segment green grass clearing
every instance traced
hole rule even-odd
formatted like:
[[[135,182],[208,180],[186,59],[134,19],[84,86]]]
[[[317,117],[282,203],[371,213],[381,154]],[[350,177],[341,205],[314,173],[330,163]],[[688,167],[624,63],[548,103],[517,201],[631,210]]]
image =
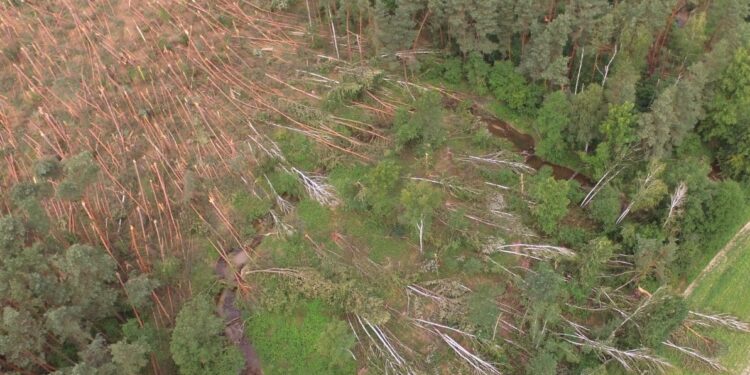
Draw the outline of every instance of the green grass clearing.
[[[734,315],[745,321],[750,321],[750,299],[747,294],[750,289],[750,258],[748,254],[750,250],[750,233],[745,232],[735,243],[733,247],[726,253],[726,258],[717,265],[697,286],[688,298],[688,302],[692,310],[711,313],[726,313]],[[750,349],[750,335],[721,329],[711,329],[701,333],[719,341],[721,346],[718,357],[723,365],[733,374],[741,374],[750,364],[750,357],[748,353]],[[706,374],[707,368],[682,369],[679,373],[686,374]],[[669,356],[677,363],[681,363],[677,354]]]

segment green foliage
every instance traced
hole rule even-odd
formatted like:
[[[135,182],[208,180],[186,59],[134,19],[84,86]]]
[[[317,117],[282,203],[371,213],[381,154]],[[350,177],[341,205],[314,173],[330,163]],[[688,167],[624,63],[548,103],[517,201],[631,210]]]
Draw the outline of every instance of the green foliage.
[[[504,292],[502,288],[491,286],[483,286],[469,295],[467,302],[468,311],[467,318],[475,327],[475,331],[480,337],[488,339],[492,337],[500,309],[497,304],[496,299]]]
[[[241,233],[247,237],[252,237],[255,233],[254,225],[257,220],[268,214],[271,207],[271,202],[266,199],[262,199],[243,191],[234,194],[231,201],[233,212],[234,223],[239,229]]]
[[[419,97],[415,103],[415,109],[413,114],[402,108],[396,111],[393,127],[395,132],[395,138],[399,149],[408,146],[421,145],[427,150],[431,150],[441,145],[445,140],[444,130],[442,124],[443,118],[441,97],[438,93],[432,92],[428,92]]]
[[[532,27],[532,33],[536,34],[523,58],[519,68],[531,78],[536,81],[546,81],[557,87],[565,87],[568,83],[567,70],[568,58],[561,53],[567,42],[571,29],[571,18],[569,13],[565,13],[556,17],[541,30],[543,24],[535,23]]]
[[[730,176],[744,178],[750,175],[750,132],[745,125],[750,119],[750,52],[746,49],[742,48],[737,50],[732,58],[731,62],[715,85],[712,99],[707,105],[707,120],[701,125],[703,137],[709,141],[713,140],[720,143],[720,147],[716,148],[717,154],[722,166]]]
[[[402,217],[404,222],[413,226],[423,223],[425,228],[426,233],[431,226],[435,212],[442,204],[442,192],[427,182],[423,181],[411,181],[401,192],[400,199],[401,205],[405,208]]]
[[[632,212],[648,210],[654,208],[667,195],[667,185],[659,178],[664,169],[664,164],[652,160],[647,169],[637,181],[639,186],[637,191],[631,198],[632,208]]]
[[[551,174],[550,168],[543,168],[532,180],[528,191],[529,197],[536,203],[531,207],[531,212],[543,232],[547,234],[552,234],[557,229],[559,221],[565,216],[568,210],[568,205],[570,202],[568,198],[569,182],[564,180],[556,180]]]
[[[567,247],[577,249],[584,245],[587,241],[592,236],[591,232],[583,228],[569,225],[562,225],[558,227],[557,231],[554,235],[555,240],[560,244]]]
[[[150,350],[148,346],[141,342],[131,343],[124,341],[120,341],[109,346],[112,356],[112,361],[118,368],[121,375],[136,375],[141,374],[142,369],[148,364],[148,359],[147,355]]]
[[[308,199],[304,199],[298,204],[297,213],[303,225],[303,229],[315,238],[326,238],[330,230],[331,222],[331,212],[325,207],[313,200]]]
[[[283,310],[284,306],[294,303],[302,298],[321,300],[327,306],[338,313],[345,314],[356,314],[369,320],[374,324],[384,324],[390,319],[390,315],[383,305],[383,301],[375,290],[361,283],[350,271],[347,267],[339,263],[322,263],[323,268],[327,268],[325,274],[314,269],[308,268],[298,268],[292,275],[269,276],[260,274],[254,277],[262,283],[264,295],[260,306],[268,310]]]
[[[332,318],[319,299],[290,306],[282,312],[261,311],[251,316],[247,324],[248,333],[259,356],[265,373],[270,375],[277,374],[350,374],[356,371],[355,363],[349,352],[356,340],[347,324],[341,320]]]
[[[615,223],[621,212],[621,199],[620,194],[616,189],[611,186],[607,185],[598,192],[598,193],[587,208],[587,212],[589,216],[603,227],[606,231],[613,230]]]
[[[237,373],[244,367],[245,363],[241,353],[236,347],[230,345],[223,335],[224,323],[214,312],[215,308],[209,299],[203,296],[196,296],[185,304],[177,315],[171,339],[170,348],[174,362],[179,368],[181,374],[190,375],[221,375]]]
[[[342,82],[336,85],[333,89],[329,91],[326,98],[329,103],[340,104],[345,104],[357,99],[361,99],[365,92],[376,89],[381,83],[383,75],[381,71],[377,70],[363,69],[359,69],[349,74],[345,74]]]
[[[442,78],[448,83],[456,85],[460,84],[462,81],[464,76],[463,71],[463,65],[460,58],[453,57],[449,57],[444,60],[440,66],[442,73]]]
[[[428,10],[434,15],[433,26],[445,33],[453,46],[464,55],[472,52],[491,53],[497,49],[497,43],[493,41],[493,36],[498,35],[497,20],[500,17],[497,0],[463,0],[461,1],[449,1],[440,3],[428,2]]]
[[[12,216],[8,215],[0,217],[0,250],[2,253],[3,257],[9,257],[15,255],[21,251],[21,245],[23,244],[26,231],[24,223]]]
[[[85,189],[96,180],[99,169],[90,152],[83,152],[68,159],[63,162],[65,177],[59,184],[57,192],[58,197],[65,200],[81,200]]]
[[[400,180],[401,167],[394,160],[384,160],[379,163],[369,172],[365,178],[364,196],[366,201],[371,209],[372,214],[379,218],[384,219],[392,217],[397,207],[397,203],[394,196],[398,191]]]
[[[81,361],[71,368],[67,368],[57,372],[54,374],[67,375],[81,375],[85,374],[112,375],[118,374],[118,368],[112,361],[112,357],[109,349],[103,336],[97,335],[88,345],[84,350],[79,351],[78,355]]]
[[[366,210],[367,206],[363,195],[362,186],[363,181],[366,179],[370,168],[359,164],[354,165],[347,165],[338,167],[332,170],[329,175],[329,180],[337,192],[344,203],[345,209],[350,210],[359,211]]]
[[[558,361],[555,355],[545,350],[542,350],[532,357],[527,366],[527,374],[552,375],[557,375],[557,369]]]
[[[539,135],[539,141],[536,146],[536,151],[538,155],[552,162],[558,163],[564,159],[563,155],[567,150],[563,134],[567,129],[570,123],[570,113],[571,107],[564,92],[557,91],[548,95],[545,99],[541,108],[539,109],[535,123],[535,128]]]
[[[504,103],[513,110],[528,113],[532,111],[537,107],[540,97],[540,93],[533,87],[529,85],[521,74],[517,73],[513,65],[510,61],[496,61],[489,74],[488,82],[492,93],[496,99]]]
[[[41,326],[28,315],[10,306],[5,306],[2,311],[2,326],[0,326],[0,352],[8,361],[24,368],[34,368],[33,358],[28,355],[28,353],[44,353],[45,338],[39,333],[44,331]]]
[[[579,269],[579,281],[582,290],[587,292],[597,284],[597,280],[605,266],[606,261],[619,250],[619,246],[605,237],[599,237],[589,242],[577,259],[580,264]]]
[[[10,189],[10,198],[13,203],[19,206],[23,206],[32,201],[37,201],[50,197],[51,189],[49,184],[43,183],[19,182]]]
[[[138,309],[142,309],[149,306],[151,294],[160,284],[159,281],[151,278],[145,274],[134,275],[132,273],[125,285],[125,291],[129,302]]]
[[[712,182],[706,176],[708,168],[696,168],[684,164],[680,178],[685,180],[689,190],[679,218],[675,221],[679,227],[681,248],[677,255],[677,265],[678,272],[686,272],[693,277],[733,235],[748,220],[748,212],[747,195],[739,183],[730,180],[718,182]]]
[[[320,161],[320,156],[317,151],[316,144],[312,142],[309,138],[296,132],[288,131],[279,131],[274,134],[275,139],[284,156],[291,165],[303,170],[314,170]]]
[[[635,264],[636,278],[641,279],[649,277],[653,277],[661,283],[666,283],[668,280],[668,266],[674,259],[677,248],[676,244],[672,242],[665,243],[661,238],[650,238],[637,235],[637,239],[635,253]]]
[[[620,341],[625,345],[632,348],[645,346],[648,347],[655,347],[667,339],[674,329],[681,325],[688,312],[688,306],[681,296],[671,294],[667,292],[660,291],[655,294],[646,306],[637,314],[633,318]],[[641,327],[639,330],[635,327]]]
[[[375,1],[376,20],[376,30],[377,38],[382,47],[390,51],[395,51],[404,50],[410,48],[416,37],[416,14],[424,7],[419,2],[408,0]]]
[[[546,263],[539,263],[534,273],[528,273],[525,279],[524,288],[522,292],[524,302],[527,307],[529,312],[524,319],[531,325],[529,330],[531,341],[537,346],[541,343],[546,333],[544,327],[549,324],[553,324],[560,320],[561,311],[559,305],[566,295],[564,287],[564,279],[559,275]]]
[[[471,52],[463,66],[465,76],[471,88],[479,95],[485,95],[489,93],[489,90],[487,81],[490,71],[490,65],[486,63],[482,54],[475,52]]]
[[[34,167],[34,173],[37,178],[44,179],[55,179],[61,176],[63,168],[60,162],[54,157],[46,157],[35,162]]]
[[[566,137],[571,145],[576,145],[579,149],[583,148],[599,135],[598,125],[606,118],[607,110],[602,87],[594,84],[589,86],[584,90],[573,96],[571,100],[570,121]]]
[[[268,175],[267,176],[274,191],[279,195],[297,198],[301,198],[304,191],[299,179],[294,175],[284,171],[278,170]]]
[[[310,246],[309,242],[300,236],[289,236],[287,237],[271,237],[264,239],[258,249],[259,253],[270,256],[273,264],[279,267],[288,267],[307,266],[314,265],[318,258],[315,255],[314,251]]]
[[[598,144],[594,155],[583,154],[581,158],[589,164],[593,171],[594,177],[599,178],[608,170],[624,160],[628,155],[631,150],[631,147],[638,139],[635,129],[636,121],[636,117],[634,113],[634,104],[627,102],[620,105],[610,105],[607,117],[604,122],[600,125],[600,132],[603,138],[602,142]]]
[[[24,221],[12,215],[0,217],[0,298],[5,304],[0,321],[0,353],[6,360],[22,369],[36,371],[39,359],[60,351],[82,349],[89,341],[93,333],[93,325],[114,313],[118,293],[113,284],[115,277],[115,264],[105,251],[85,245],[76,244],[60,251],[60,245],[47,238],[45,233],[34,233]],[[30,200],[20,189],[16,194],[25,200]]]

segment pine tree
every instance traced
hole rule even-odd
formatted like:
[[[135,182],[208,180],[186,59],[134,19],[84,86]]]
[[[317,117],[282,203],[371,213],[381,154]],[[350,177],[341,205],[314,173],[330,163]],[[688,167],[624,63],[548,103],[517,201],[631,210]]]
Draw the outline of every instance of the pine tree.
[[[567,149],[563,135],[567,130],[570,123],[570,105],[564,92],[557,91],[548,95],[538,113],[535,123],[535,127],[539,135],[539,142],[537,143],[535,151],[542,157],[553,162],[560,162]]]
[[[238,349],[230,345],[223,335],[224,323],[221,318],[215,315],[213,304],[205,296],[197,296],[185,304],[177,315],[170,345],[172,356],[181,373],[187,375],[220,375],[238,373],[244,366],[244,359]]]
[[[571,18],[566,14],[562,14],[545,26],[538,24],[532,29],[533,38],[523,58],[519,67],[521,71],[534,81],[543,81],[551,83],[554,87],[563,87],[568,85],[567,69],[568,57],[563,55],[563,49],[568,40],[568,37],[571,32]]]
[[[602,86],[594,84],[589,86],[584,90],[571,98],[571,108],[570,113],[571,117],[566,135],[568,143],[575,146],[579,149],[584,149],[593,140],[599,136],[598,125],[603,121],[606,116],[607,112],[606,104],[604,99]]]

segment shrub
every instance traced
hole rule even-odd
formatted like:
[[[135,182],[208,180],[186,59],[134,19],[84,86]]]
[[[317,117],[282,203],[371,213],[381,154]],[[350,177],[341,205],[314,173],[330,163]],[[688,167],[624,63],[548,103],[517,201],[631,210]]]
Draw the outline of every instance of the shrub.
[[[531,213],[536,218],[537,223],[544,233],[551,234],[556,230],[559,222],[567,213],[569,201],[568,196],[569,185],[568,181],[557,181],[551,174],[551,170],[545,167],[533,178],[532,183],[529,189],[529,196],[536,203],[531,209]]]
[[[303,188],[297,177],[284,171],[278,170],[268,175],[269,180],[277,194],[284,195],[295,198],[300,198],[303,192]]]
[[[471,52],[463,66],[463,67],[466,78],[471,88],[479,95],[485,95],[489,92],[487,80],[490,70],[490,66],[484,60],[483,55],[477,52]]]
[[[181,374],[190,375],[213,375],[236,374],[244,367],[245,363],[241,353],[236,347],[230,346],[223,334],[224,326],[223,320],[214,314],[215,308],[208,298],[201,296],[197,296],[183,306],[176,318],[175,327],[171,336],[170,350],[175,363],[179,368]]]
[[[615,223],[621,211],[620,193],[612,187],[608,185],[599,191],[588,207],[588,216],[601,225],[607,232],[615,227]]]
[[[414,112],[410,113],[406,110],[402,108],[397,111],[395,116],[393,125],[395,132],[397,147],[401,149],[407,146],[413,146],[419,143],[429,150],[433,149],[441,145],[445,140],[444,131],[442,125],[443,116],[442,109],[441,97],[438,93],[428,92],[419,97],[416,102]]]
[[[400,181],[401,167],[395,162],[391,160],[386,160],[380,162],[374,169],[370,170],[365,179],[365,198],[368,205],[371,209],[372,214],[377,217],[393,221],[395,211],[398,201],[396,197],[397,189]]]
[[[529,85],[523,76],[516,71],[512,63],[508,61],[497,61],[490,71],[488,81],[489,87],[495,98],[506,104],[511,109],[524,112],[529,112],[536,108],[539,102],[541,95],[541,91]]]
[[[246,237],[251,237],[255,235],[254,222],[268,213],[271,207],[271,203],[270,201],[253,196],[245,192],[240,192],[233,195],[231,204],[232,206],[235,222],[241,233]]]
[[[458,85],[456,84],[460,84],[463,78],[462,63],[460,59],[456,57],[452,57],[445,60],[442,65],[443,72],[442,76],[444,80],[448,83]]]
[[[331,224],[330,210],[313,200],[305,199],[299,202],[297,209],[297,213],[302,223],[304,230],[315,238],[325,238],[329,231]]]
[[[356,372],[356,364],[349,352],[356,340],[347,324],[340,320],[331,317],[320,300],[314,300],[293,305],[281,313],[264,311],[252,316],[248,322],[248,332],[263,364],[264,373],[271,375],[318,374],[352,374]]]

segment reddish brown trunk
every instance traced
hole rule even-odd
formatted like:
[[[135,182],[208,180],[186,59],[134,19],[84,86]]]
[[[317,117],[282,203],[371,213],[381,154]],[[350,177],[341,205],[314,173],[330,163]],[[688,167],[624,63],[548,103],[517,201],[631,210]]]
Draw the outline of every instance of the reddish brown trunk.
[[[414,41],[412,45],[412,49],[416,49],[421,33],[425,24],[431,13],[430,9],[425,14],[420,24],[415,37]]]
[[[678,13],[685,5],[685,0],[677,0],[677,2],[671,13],[667,19],[666,23],[662,31],[660,31],[650,49],[648,53],[647,62],[648,60],[648,71],[649,75],[653,75],[659,65],[660,52],[668,40],[669,33],[675,20],[675,18]]]
[[[547,22],[552,22],[556,15],[555,13],[556,4],[556,0],[552,0],[549,7],[548,12],[546,19]]]

